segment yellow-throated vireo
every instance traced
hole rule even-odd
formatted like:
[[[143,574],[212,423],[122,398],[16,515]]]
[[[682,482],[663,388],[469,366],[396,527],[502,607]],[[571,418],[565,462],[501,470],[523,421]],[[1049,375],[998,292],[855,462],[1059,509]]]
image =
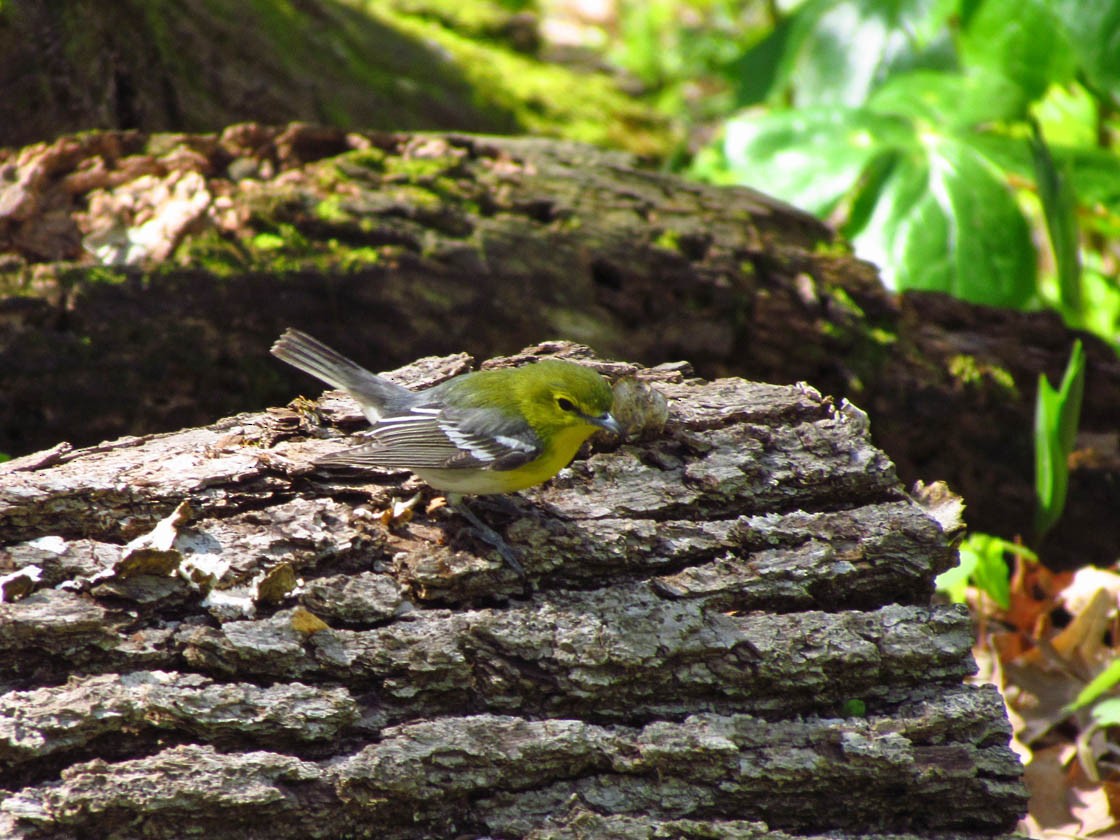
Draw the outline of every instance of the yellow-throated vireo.
[[[390,467],[410,469],[429,485],[446,493],[453,505],[465,494],[511,493],[548,480],[570,462],[583,442],[600,428],[621,435],[621,428],[611,414],[612,388],[597,371],[568,361],[544,360],[521,367],[469,372],[422,391],[412,391],[374,374],[306,333],[290,328],[272,345],[272,355],[353,396],[372,425],[371,442],[318,459],[316,464],[364,467]],[[460,509],[491,543],[496,535],[465,508]],[[497,546],[519,573],[520,565]]]

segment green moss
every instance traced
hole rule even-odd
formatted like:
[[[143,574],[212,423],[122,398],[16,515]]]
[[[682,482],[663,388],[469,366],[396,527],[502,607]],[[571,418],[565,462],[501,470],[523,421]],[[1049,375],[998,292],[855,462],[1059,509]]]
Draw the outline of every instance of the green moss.
[[[1017,399],[1019,395],[1017,386],[1012,374],[1004,368],[979,362],[974,356],[963,354],[958,354],[951,357],[948,361],[948,370],[951,377],[963,386],[981,386],[988,380],[1007,396]]]
[[[424,210],[436,210],[442,207],[444,202],[439,195],[429,189],[414,185],[393,185],[390,194],[394,202]]]
[[[315,217],[325,222],[338,225],[346,224],[352,221],[352,215],[343,207],[342,198],[337,195],[329,195],[315,205],[313,213]]]
[[[833,240],[821,239],[814,244],[813,251],[815,255],[832,257],[845,256],[850,256],[853,252],[850,243],[842,237],[836,236]]]
[[[421,158],[396,156],[386,159],[384,169],[388,176],[402,178],[413,183],[433,181],[442,176],[458,163],[452,158]]]
[[[264,232],[256,235],[250,240],[253,248],[260,251],[278,251],[284,248],[285,242],[281,236],[270,232]]]
[[[882,328],[872,326],[868,331],[869,337],[877,344],[883,347],[894,345],[898,340],[897,334]]]
[[[845,311],[855,319],[861,321],[866,320],[866,315],[860,306],[854,301],[843,287],[839,286],[834,286],[829,289],[829,294],[832,303]]]
[[[823,320],[819,322],[819,327],[821,334],[829,338],[835,339],[839,339],[845,336],[847,332],[834,322],[829,320]]]
[[[182,266],[186,265],[206,271],[219,276],[226,276],[249,269],[252,261],[249,254],[238,241],[222,235],[215,229],[208,229],[186,240],[180,245],[175,254],[175,262]]]
[[[128,273],[122,269],[105,266],[94,266],[82,271],[82,281],[89,283],[96,283],[108,285],[119,285],[127,279]]]
[[[987,369],[988,374],[997,385],[1009,395],[1017,399],[1019,398],[1019,392],[1013,374],[1008,370],[1002,367],[989,365]]]
[[[451,4],[443,0],[392,0],[390,5],[395,12],[429,20],[445,28],[473,38],[504,42],[510,30],[516,9],[510,8],[510,3],[479,2],[479,0],[458,0]]]
[[[983,378],[981,367],[973,356],[958,354],[951,357],[948,362],[948,369],[951,376],[958,382],[964,385],[978,384]]]
[[[345,272],[351,272],[363,269],[381,262],[381,253],[376,249],[371,247],[345,248],[332,240],[331,245],[336,254],[339,268]]]
[[[654,241],[655,246],[674,252],[680,252],[680,233],[671,229],[667,229],[662,231]]]
[[[334,159],[338,165],[351,165],[377,173],[385,172],[385,163],[389,157],[383,150],[375,147],[351,151],[339,156]]]
[[[319,241],[309,240],[294,224],[280,223],[271,228],[262,230],[251,235],[234,239],[211,230],[183,243],[175,258],[179,266],[186,264],[223,276],[250,271],[281,273],[305,271],[314,271],[326,274],[347,273],[362,270],[382,262],[385,250],[369,246],[354,246],[335,238]]]
[[[457,70],[475,91],[476,101],[485,102],[514,116],[522,131],[572,139],[626,150],[642,155],[664,158],[674,144],[668,121],[622,94],[607,76],[575,73],[566,68],[542,63],[524,55],[493,44],[483,44],[424,18],[398,14],[386,20],[400,32],[422,42],[435,44],[446,51]],[[365,7],[376,14],[374,4],[367,2]]]

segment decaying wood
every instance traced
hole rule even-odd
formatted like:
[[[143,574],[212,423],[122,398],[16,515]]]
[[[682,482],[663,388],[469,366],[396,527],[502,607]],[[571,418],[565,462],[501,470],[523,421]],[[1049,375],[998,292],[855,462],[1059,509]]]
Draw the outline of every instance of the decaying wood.
[[[1011,828],[1025,803],[1000,697],[991,689],[961,684],[971,669],[969,620],[964,610],[929,604],[932,576],[953,562],[950,538],[929,511],[901,491],[890,461],[869,443],[867,417],[851,404],[836,405],[809,388],[692,379],[680,364],[647,370],[591,360],[572,346],[550,346],[617,377],[630,374],[633,394],[652,386],[669,401],[663,430],[654,411],[629,442],[601,440],[548,485],[479,509],[518,550],[534,591],[443,510],[385,513],[421,486],[403,473],[328,473],[308,466],[361,424],[354,403],[336,394],[288,409],[230,417],[209,427],[39,455],[0,467],[0,770],[0,827],[10,836],[278,837],[751,837],[819,834],[990,836]],[[429,383],[465,369],[465,357],[426,360],[398,373],[402,382]]]
[[[699,184],[643,168],[630,156],[570,143],[534,139],[346,131],[299,124],[275,127],[245,124],[201,136],[92,131],[0,155],[0,295],[0,340],[0,452],[15,456],[65,440],[80,446],[126,434],[174,429],[288,398],[300,374],[276,370],[259,354],[285,326],[300,326],[372,366],[391,367],[418,356],[464,349],[488,357],[559,335],[647,364],[687,358],[707,377],[732,375],[777,382],[807,381],[823,392],[850,398],[875,417],[874,434],[906,482],[944,480],[967,500],[970,527],[1010,538],[1031,533],[1034,504],[1032,418],[1038,375],[1059,379],[1075,336],[1054,314],[999,311],[932,294],[890,295],[871,266],[842,251],[824,225],[755,191]],[[1044,555],[1051,566],[1113,562],[1116,540],[1099,525],[1120,507],[1115,417],[1120,409],[1120,366],[1111,348],[1086,336],[1088,382],[1066,513]]]

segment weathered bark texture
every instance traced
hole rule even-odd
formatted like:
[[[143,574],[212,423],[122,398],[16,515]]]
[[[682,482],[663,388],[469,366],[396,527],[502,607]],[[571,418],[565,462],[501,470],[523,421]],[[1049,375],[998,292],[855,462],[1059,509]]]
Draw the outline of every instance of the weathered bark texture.
[[[79,3],[6,0],[0,10],[0,145],[24,145],[72,132],[100,129],[204,132],[251,120],[275,124],[306,120],[341,127],[519,133],[575,137],[649,155],[666,156],[675,142],[667,118],[623,93],[616,81],[601,72],[575,70],[541,59],[538,15],[490,0],[459,0],[454,4],[413,0],[384,0],[374,3],[311,0],[225,4],[194,0],[154,4],[148,0],[89,0]]]
[[[603,441],[549,484],[480,510],[516,548],[534,586],[533,592],[446,512],[379,515],[417,484],[396,474],[324,474],[307,462],[342,445],[323,418],[347,430],[362,426],[355,405],[338,394],[290,409],[234,416],[210,426],[68,452],[64,447],[0,467],[0,592],[0,788],[0,833],[14,837],[432,837],[813,837],[828,832],[979,837],[1011,829],[1025,802],[1001,700],[994,690],[961,684],[972,667],[967,613],[929,603],[932,576],[952,563],[950,515],[904,495],[887,458],[869,443],[866,415],[806,388],[694,379],[679,365],[640,371],[619,408],[637,432],[629,443]],[[402,382],[429,382],[464,369],[465,357],[427,360],[399,373]],[[657,398],[642,401],[650,384],[669,400],[669,423],[659,430]],[[596,363],[613,378],[636,370],[622,363]]]
[[[20,455],[67,439],[81,446],[117,436],[178,428],[278,401],[311,381],[269,364],[259,351],[289,324],[304,328],[370,364],[389,368],[421,355],[460,351],[488,357],[559,335],[648,365],[687,357],[705,376],[739,375],[766,381],[806,381],[825,392],[849,397],[870,411],[877,442],[892,456],[904,480],[945,480],[967,500],[970,526],[1009,537],[1030,533],[1033,508],[1032,414],[1038,373],[1059,379],[1074,336],[1051,315],[990,310],[935,295],[889,296],[870,267],[835,248],[824,225],[751,190],[715,188],[640,169],[629,156],[558,142],[473,137],[356,133],[294,125],[279,130],[243,124],[214,135],[151,136],[125,132],[82,135],[0,157],[0,286],[18,287],[19,297],[0,298],[0,452]],[[1100,526],[1120,508],[1115,418],[1120,414],[1120,364],[1110,349],[1088,338],[1088,375],[1081,429],[1096,436],[1076,457],[1066,514],[1045,554],[1049,564],[1113,562],[1116,540]],[[82,239],[102,260],[123,266],[93,266]]]

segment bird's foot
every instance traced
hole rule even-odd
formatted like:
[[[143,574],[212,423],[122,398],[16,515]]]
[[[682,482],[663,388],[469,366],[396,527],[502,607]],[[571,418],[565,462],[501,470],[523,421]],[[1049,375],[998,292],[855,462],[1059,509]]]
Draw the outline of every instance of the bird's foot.
[[[450,507],[470,524],[469,530],[481,540],[496,550],[505,562],[519,577],[527,594],[531,594],[532,590],[527,575],[514,550],[497,531],[484,523],[462,500],[449,500]]]

